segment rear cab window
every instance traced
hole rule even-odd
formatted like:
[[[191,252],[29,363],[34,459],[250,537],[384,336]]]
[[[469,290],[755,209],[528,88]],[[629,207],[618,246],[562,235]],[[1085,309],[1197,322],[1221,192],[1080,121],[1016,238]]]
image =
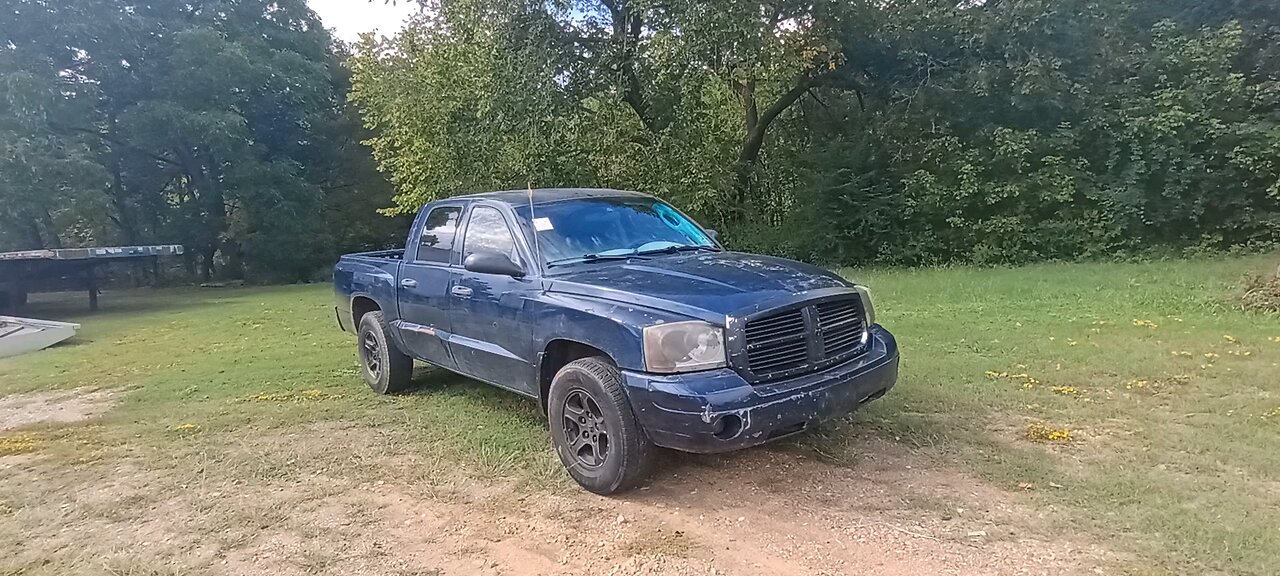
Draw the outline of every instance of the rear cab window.
[[[442,206],[432,209],[425,219],[418,241],[415,262],[450,263],[462,210],[461,206]]]

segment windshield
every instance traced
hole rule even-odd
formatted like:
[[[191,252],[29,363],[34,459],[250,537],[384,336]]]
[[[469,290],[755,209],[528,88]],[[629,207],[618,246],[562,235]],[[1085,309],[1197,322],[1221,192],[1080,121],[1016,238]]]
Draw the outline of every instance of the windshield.
[[[543,262],[551,266],[680,250],[718,250],[713,241],[700,227],[668,204],[651,198],[635,197],[603,197],[562,201],[536,206],[532,218],[529,206],[516,206],[516,213],[535,231]]]

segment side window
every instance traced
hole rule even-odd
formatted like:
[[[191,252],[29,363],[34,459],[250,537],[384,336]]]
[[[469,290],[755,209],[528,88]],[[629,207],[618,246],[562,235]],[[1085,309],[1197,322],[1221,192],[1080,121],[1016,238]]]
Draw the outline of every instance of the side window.
[[[506,255],[516,263],[520,262],[514,239],[504,217],[495,209],[489,207],[481,206],[473,209],[467,226],[463,249],[463,259],[476,252],[494,252]]]
[[[450,254],[453,248],[462,208],[453,206],[434,208],[428,215],[424,223],[417,252],[417,261],[449,263],[450,259]]]

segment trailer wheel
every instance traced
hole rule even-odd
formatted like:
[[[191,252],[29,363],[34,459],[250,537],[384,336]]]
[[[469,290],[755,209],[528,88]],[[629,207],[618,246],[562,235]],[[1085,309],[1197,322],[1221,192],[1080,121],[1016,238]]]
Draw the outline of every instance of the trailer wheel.
[[[617,367],[605,357],[590,357],[574,361],[561,368],[552,381],[549,396],[549,423],[553,444],[562,463],[572,478],[589,491],[597,494],[606,495],[631,489],[644,478],[648,471],[655,449],[635,419]]]
[[[357,349],[364,378],[371,388],[379,394],[388,394],[402,391],[408,387],[412,376],[413,364],[412,358],[397,349],[390,339],[390,330],[381,311],[371,311],[362,316],[357,334]]]

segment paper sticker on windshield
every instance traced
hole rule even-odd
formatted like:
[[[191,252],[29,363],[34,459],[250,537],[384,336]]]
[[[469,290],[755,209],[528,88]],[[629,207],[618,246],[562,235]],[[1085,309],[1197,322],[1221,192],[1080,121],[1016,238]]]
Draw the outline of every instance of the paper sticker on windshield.
[[[538,217],[533,220],[534,227],[536,231],[546,231],[553,230],[553,226],[549,218],[543,217]]]

